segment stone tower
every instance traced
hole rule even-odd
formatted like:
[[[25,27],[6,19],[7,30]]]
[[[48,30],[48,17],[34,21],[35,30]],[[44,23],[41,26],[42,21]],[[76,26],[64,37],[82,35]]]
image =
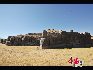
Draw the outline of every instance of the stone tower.
[[[45,38],[47,37],[47,31],[45,30],[43,30],[42,37]]]

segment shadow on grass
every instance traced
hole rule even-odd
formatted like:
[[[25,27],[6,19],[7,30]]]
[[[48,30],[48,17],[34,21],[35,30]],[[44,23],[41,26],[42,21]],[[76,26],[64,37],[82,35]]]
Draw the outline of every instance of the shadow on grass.
[[[43,46],[42,49],[66,49],[79,48],[91,48],[91,45],[85,46],[86,45],[78,46],[71,46],[67,45],[69,46]]]

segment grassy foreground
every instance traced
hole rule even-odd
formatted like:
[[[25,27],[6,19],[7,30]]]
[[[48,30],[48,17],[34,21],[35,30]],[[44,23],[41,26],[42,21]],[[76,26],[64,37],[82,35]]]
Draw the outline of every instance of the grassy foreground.
[[[0,45],[0,66],[73,66],[69,63],[68,62],[69,59],[72,55],[72,58],[78,57],[81,61],[82,59],[84,63],[83,62],[83,66],[93,66],[93,48],[80,48],[64,49],[39,49],[39,46],[10,46]]]

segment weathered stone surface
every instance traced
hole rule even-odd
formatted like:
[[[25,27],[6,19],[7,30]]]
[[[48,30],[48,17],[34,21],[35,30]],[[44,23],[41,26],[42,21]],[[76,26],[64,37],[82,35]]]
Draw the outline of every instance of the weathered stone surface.
[[[41,38],[42,35],[42,33],[30,33],[30,34],[29,33],[24,35],[17,35],[17,36],[8,36],[7,41],[10,41],[10,43],[8,42],[8,43],[6,43],[7,46],[8,44],[13,46],[30,46],[30,45],[39,45],[39,39]],[[11,43],[11,44],[10,44]]]
[[[93,39],[91,39],[91,37],[90,33],[87,32],[83,33],[73,32],[73,30],[72,30],[69,32],[68,32],[61,30],[47,29],[49,30],[43,30],[43,32],[41,33],[30,33],[23,35],[12,36],[8,36],[6,43],[6,45],[9,45],[22,46],[20,45],[25,46],[36,45],[40,45],[40,40],[41,38],[45,38],[44,42],[43,43],[43,47],[42,45],[43,48],[47,46],[47,48],[51,47],[51,49],[54,45],[54,47],[58,47],[58,46],[62,48],[63,47],[79,47],[83,46],[84,47],[89,46],[93,46]],[[6,41],[1,41],[4,42]]]
[[[80,47],[93,46],[93,40],[91,40],[91,36],[90,33],[87,32],[83,33],[73,32],[73,30],[72,30],[69,32],[63,31],[61,30],[57,31],[59,30],[49,29],[48,30],[44,30],[43,35],[43,36],[45,39],[46,37],[45,42],[47,45],[47,48],[50,48],[50,45],[52,47],[54,45],[56,47],[55,45],[58,45],[56,46],[60,45],[60,47],[65,47],[62,45],[66,45],[66,47],[73,47],[71,46],[76,47]],[[45,45],[45,46],[46,46],[46,45]]]

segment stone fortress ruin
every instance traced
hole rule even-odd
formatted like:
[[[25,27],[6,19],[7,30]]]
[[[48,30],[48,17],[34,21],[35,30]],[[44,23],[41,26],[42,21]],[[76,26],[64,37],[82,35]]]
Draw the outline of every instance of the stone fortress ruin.
[[[43,32],[41,33],[30,33],[23,35],[12,36],[8,36],[8,38],[4,40],[1,40],[1,43],[5,44],[9,46],[39,46],[40,44],[41,39],[44,38],[43,42],[42,43],[42,48],[80,48],[84,47],[84,48],[88,47],[92,47],[93,45],[93,39],[91,37],[93,36],[89,35],[91,34],[87,32],[83,33],[73,32],[73,30],[72,30],[69,32],[68,32],[61,30],[47,29],[49,30],[43,30]]]
[[[42,48],[73,48],[77,47],[75,48],[82,47],[89,47],[93,45],[93,39],[92,41],[91,37],[90,33],[87,32],[83,33],[73,32],[73,30],[72,30],[69,32],[64,31],[60,30],[56,30],[52,29],[53,30],[49,29],[46,31],[45,29],[43,32],[43,37],[45,38],[44,45]]]

